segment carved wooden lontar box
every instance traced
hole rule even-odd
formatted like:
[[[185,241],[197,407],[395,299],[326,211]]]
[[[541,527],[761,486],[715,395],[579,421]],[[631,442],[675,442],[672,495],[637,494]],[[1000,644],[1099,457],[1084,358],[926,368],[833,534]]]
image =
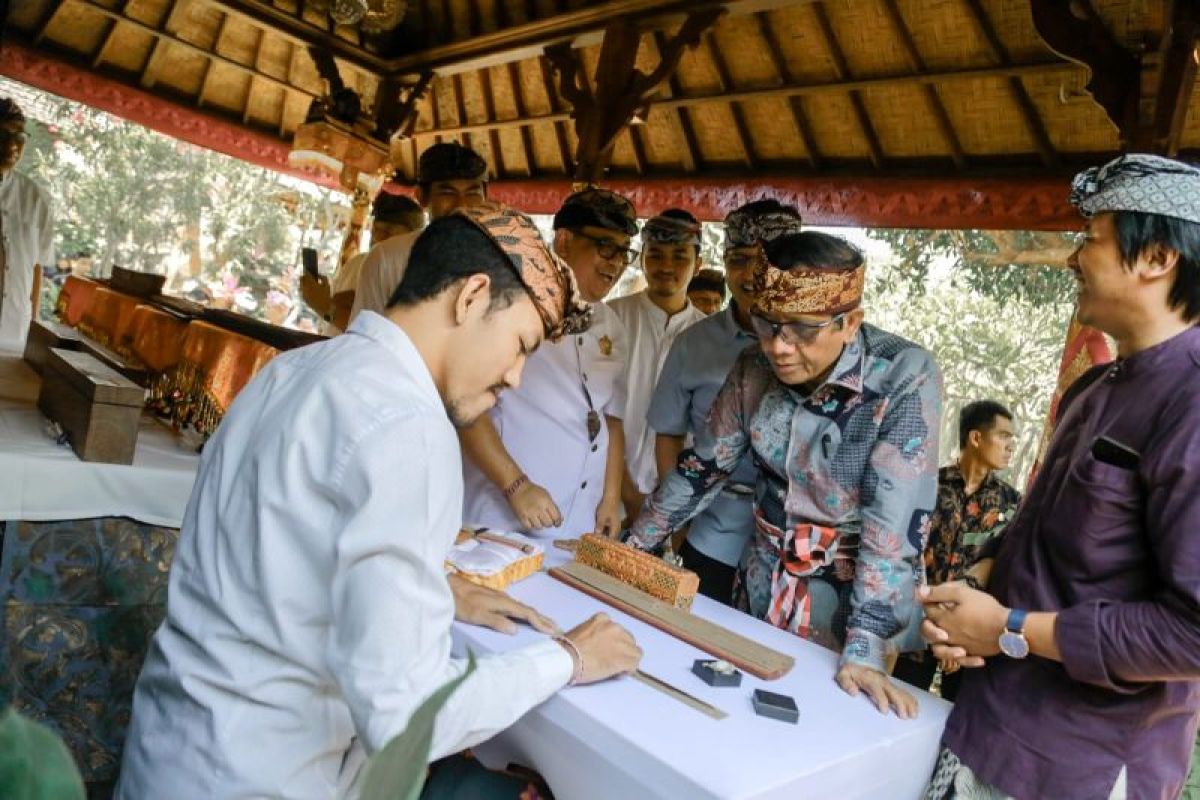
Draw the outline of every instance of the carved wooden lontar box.
[[[76,454],[84,461],[123,464],[132,464],[144,397],[144,389],[93,357],[90,353],[50,348],[38,401],[38,409],[62,428]]]

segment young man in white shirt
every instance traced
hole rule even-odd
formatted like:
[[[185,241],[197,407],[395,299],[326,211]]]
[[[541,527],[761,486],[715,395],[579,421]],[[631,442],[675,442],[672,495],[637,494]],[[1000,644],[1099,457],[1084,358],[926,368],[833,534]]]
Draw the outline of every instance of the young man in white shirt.
[[[417,170],[418,200],[433,221],[459,208],[475,206],[486,201],[487,162],[478,153],[456,142],[432,145],[421,154]],[[363,264],[350,316],[351,322],[364,308],[380,314],[385,312],[388,302],[403,276],[411,250],[420,231],[413,231],[373,244]]]
[[[314,277],[305,272],[301,277],[301,291],[304,301],[322,318],[321,333],[328,336],[336,335],[347,328],[360,281],[363,266],[368,256],[366,251],[352,256],[334,272],[332,279],[322,276]],[[425,226],[424,210],[412,198],[380,191],[372,205],[371,242],[373,246],[406,234],[419,233]]]
[[[0,98],[0,350],[18,350],[23,349],[31,319],[35,318],[40,294],[42,266],[54,264],[53,239],[54,225],[50,199],[45,190],[29,178],[15,171],[26,144],[25,116],[17,104],[9,98]]]
[[[531,220],[510,209],[493,206],[462,211],[432,224],[414,246],[411,266],[383,316],[365,311],[343,336],[278,356],[239,395],[205,449],[171,570],[166,619],[156,633],[138,682],[117,794],[118,798],[341,798],[352,791],[366,758],[403,730],[419,704],[466,667],[450,654],[453,617],[511,630],[514,618],[555,633],[555,624],[502,594],[448,580],[442,565],[462,522],[461,460],[456,431],[492,407],[500,391],[518,386],[524,361],[544,339],[575,332],[587,319],[587,306],[576,300],[569,271],[543,244]],[[433,760],[488,739],[570,682],[585,683],[633,670],[641,655],[628,633],[599,614],[566,634],[482,660],[438,713],[431,746]]]
[[[587,532],[618,533],[623,517],[620,494],[624,467],[625,374],[628,342],[623,323],[602,302],[636,254],[628,245],[637,228],[634,206],[625,198],[603,189],[588,189],[569,196],[554,218],[554,251],[570,265],[584,299],[595,304],[589,330],[542,347],[527,363],[521,388],[505,395],[490,413],[459,433],[464,447],[464,522],[502,530],[520,530],[575,537]]]
[[[679,209],[670,209],[647,221],[642,230],[642,264],[647,286],[644,291],[612,301],[609,305],[625,325],[631,342],[627,371],[627,395],[625,419],[626,459],[628,473],[623,481],[622,496],[627,516],[631,518],[638,514],[644,497],[656,487],[655,433],[647,423],[648,408],[666,357],[676,336],[690,325],[706,317],[688,301],[687,288],[699,262],[701,226],[692,214]]]

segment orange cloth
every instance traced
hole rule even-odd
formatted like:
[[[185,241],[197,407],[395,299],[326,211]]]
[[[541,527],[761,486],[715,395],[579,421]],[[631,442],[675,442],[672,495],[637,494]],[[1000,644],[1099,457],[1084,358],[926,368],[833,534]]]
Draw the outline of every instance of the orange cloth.
[[[128,335],[131,352],[134,358],[154,373],[162,373],[174,367],[180,360],[184,340],[188,326],[186,322],[149,305],[139,305],[133,312]]]
[[[140,303],[139,299],[102,286],[95,288],[93,299],[79,324],[80,330],[100,344],[110,348],[123,356],[130,355],[128,335],[134,312]]]
[[[101,285],[88,279],[70,275],[66,279],[60,291],[56,306],[56,312],[60,319],[66,324],[73,327],[79,324],[92,302],[95,290]]]

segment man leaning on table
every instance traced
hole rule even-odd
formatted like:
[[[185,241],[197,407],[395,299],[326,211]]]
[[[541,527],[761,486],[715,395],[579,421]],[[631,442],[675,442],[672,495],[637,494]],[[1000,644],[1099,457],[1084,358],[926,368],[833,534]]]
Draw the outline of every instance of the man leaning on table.
[[[1200,719],[1200,329],[1200,169],[1177,161],[1148,155],[1127,155],[1076,176],[1071,199],[1087,219],[1080,245],[1068,262],[1078,281],[1078,318],[1117,340],[1118,361],[1085,374],[1068,392],[1042,467],[999,546],[986,594],[959,582],[931,588],[924,597],[928,619],[923,629],[938,658],[954,657],[969,666],[943,738],[943,749],[926,796],[938,800],[967,795],[992,798],[1177,798],[1184,779]]]
[[[630,533],[630,543],[649,550],[708,507],[748,452],[759,466],[755,483],[754,534],[738,570],[735,605],[775,625],[842,653],[836,682],[852,696],[864,691],[883,713],[893,707],[902,718],[916,715],[916,699],[887,676],[889,658],[899,649],[917,649],[920,607],[915,598],[928,522],[935,502],[941,379],[932,355],[915,344],[863,322],[861,299],[866,271],[862,254],[845,240],[813,231],[778,237],[762,246],[763,257],[756,268],[750,321],[761,345],[740,355],[710,408],[705,435],[680,455],[676,466],[647,500]]]
[[[277,356],[239,395],[205,449],[171,569],[166,619],[156,633],[137,685],[118,794],[122,798],[342,797],[351,791],[366,757],[403,730],[421,701],[465,669],[465,661],[450,657],[452,618],[512,630],[514,618],[555,634],[554,623],[500,593],[447,579],[443,561],[460,527],[462,503],[461,459],[456,431],[492,407],[500,391],[517,385],[525,359],[544,341],[577,331],[588,317],[568,270],[546,247],[530,219],[508,208],[487,206],[460,211],[432,223],[413,246],[409,267],[384,316],[364,311],[340,337]],[[484,657],[437,714],[431,757],[438,758],[491,737],[569,683],[588,683],[636,668],[641,653],[628,633],[599,614],[571,631],[501,655]]]

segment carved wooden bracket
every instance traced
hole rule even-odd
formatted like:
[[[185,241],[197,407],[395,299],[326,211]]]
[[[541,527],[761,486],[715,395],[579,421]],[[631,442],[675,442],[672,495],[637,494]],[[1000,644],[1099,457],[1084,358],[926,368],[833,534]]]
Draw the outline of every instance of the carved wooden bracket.
[[[385,78],[381,83],[376,100],[376,119],[377,123],[376,136],[385,141],[393,136],[409,137],[418,119],[417,104],[429,90],[434,76],[433,70],[423,72],[415,84],[400,85],[395,77]]]
[[[635,24],[627,18],[617,17],[606,27],[595,75],[595,92],[589,92],[586,75],[580,74],[581,67],[569,44],[557,45],[546,49],[546,54],[559,79],[558,91],[570,104],[579,142],[576,154],[575,180],[585,183],[597,183],[607,168],[617,136],[631,121],[636,114],[645,114],[653,91],[674,72],[686,47],[693,48],[699,44],[702,36],[725,12],[723,8],[712,8],[689,14],[681,28],[659,51],[659,64],[647,75],[635,67],[641,36]]]

